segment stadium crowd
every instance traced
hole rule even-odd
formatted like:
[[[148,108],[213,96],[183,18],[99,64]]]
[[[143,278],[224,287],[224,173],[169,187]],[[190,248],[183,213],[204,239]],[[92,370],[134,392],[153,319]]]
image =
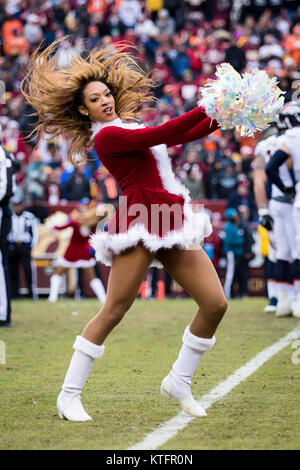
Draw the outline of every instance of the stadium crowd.
[[[8,0],[0,3],[0,23],[2,40],[0,54],[0,78],[5,84],[5,91],[1,97],[0,120],[2,128],[2,141],[6,149],[14,154],[20,167],[18,174],[18,190],[27,203],[36,199],[56,204],[63,199],[69,201],[90,197],[103,198],[101,181],[108,176],[91,151],[91,159],[84,168],[75,169],[68,163],[66,155],[67,142],[62,138],[60,143],[43,140],[26,141],[32,120],[31,113],[20,92],[20,84],[29,56],[43,39],[45,47],[59,37],[70,34],[70,38],[64,42],[60,53],[62,66],[66,64],[71,54],[79,54],[84,46],[81,39],[86,39],[87,46],[92,47],[101,41],[107,45],[123,39],[139,46],[139,60],[152,68],[157,85],[155,92],[158,99],[155,109],[144,112],[144,119],[149,125],[161,123],[194,107],[199,96],[197,89],[213,77],[218,64],[225,61],[230,63],[240,72],[253,67],[263,68],[272,76],[278,76],[281,90],[286,90],[286,101],[290,100],[292,82],[300,78],[300,26],[296,1],[267,0],[242,2],[189,0],[115,0],[47,0],[31,1]],[[214,199],[226,199],[230,207],[237,208],[241,202],[249,207],[251,220],[255,220],[256,214],[252,188],[251,167],[255,138],[242,138],[233,132],[217,132],[201,141],[183,147],[179,146],[169,149],[177,176],[189,187],[193,200]]]
[[[214,76],[218,63],[229,62],[239,73],[257,66],[267,71],[269,75],[278,77],[280,89],[286,91],[285,100],[290,101],[294,83],[300,79],[300,13],[297,0],[249,0],[245,1],[211,0],[9,0],[0,4],[1,45],[0,50],[0,79],[2,83],[0,101],[0,122],[2,129],[2,143],[6,149],[14,154],[18,169],[16,198],[28,206],[46,202],[49,206],[90,198],[112,203],[118,200],[119,191],[108,172],[100,163],[91,148],[86,165],[76,168],[67,159],[68,141],[63,137],[58,141],[37,138],[27,139],[34,118],[20,91],[20,85],[31,54],[43,40],[43,49],[57,39],[69,34],[59,51],[61,65],[67,65],[70,57],[101,43],[108,46],[117,41],[128,41],[138,47],[137,55],[140,63],[152,69],[156,84],[155,93],[157,101],[154,107],[143,111],[143,120],[151,127],[194,108],[199,97],[198,89]],[[171,147],[169,152],[176,175],[189,188],[193,200],[202,201],[206,199],[225,200],[227,207],[237,210],[242,208],[242,216],[250,222],[257,221],[257,210],[253,196],[252,163],[257,138],[241,137],[233,131],[217,131],[205,139],[183,146]],[[41,211],[40,222],[48,215]]]

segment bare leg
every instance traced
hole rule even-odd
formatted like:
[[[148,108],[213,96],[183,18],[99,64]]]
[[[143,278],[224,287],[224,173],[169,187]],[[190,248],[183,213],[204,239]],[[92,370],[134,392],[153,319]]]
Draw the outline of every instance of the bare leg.
[[[172,397],[178,400],[184,411],[194,416],[206,416],[206,411],[193,399],[190,389],[192,377],[204,352],[212,348],[215,342],[214,333],[227,307],[227,304],[221,284],[213,266],[204,251],[199,246],[199,250],[164,250],[157,256],[174,279],[191,295],[198,305],[198,310],[191,323],[184,331],[182,346],[169,374],[163,380],[161,386],[161,394],[168,398]]]
[[[57,405],[59,416],[74,421],[86,421],[92,419],[84,410],[81,403],[81,392],[93,364],[94,360],[101,357],[104,351],[104,347],[103,342],[111,330],[118,324],[132,304],[136,297],[140,285],[154,256],[141,246],[138,246],[119,255],[115,256],[113,262],[110,273],[106,300],[104,305],[100,311],[87,325],[84,329],[82,335],[77,337],[73,346],[75,350],[60,393],[57,400]]]
[[[83,331],[82,336],[94,344],[101,345],[110,332],[121,320],[131,306],[137,295],[138,290],[142,282],[150,264],[155,256],[141,246],[138,246],[133,249],[128,250],[122,254],[115,256],[113,262],[110,273],[108,282],[106,299],[105,303],[99,312],[88,324]]]
[[[67,270],[68,268],[61,266],[59,266],[55,268],[54,273],[55,274],[60,276],[60,275],[64,274]]]
[[[165,267],[169,273],[183,288],[187,292],[188,292],[198,305],[198,310],[192,320],[190,327],[190,331],[195,335],[204,338],[211,338],[214,334],[227,308],[227,301],[221,283],[213,265],[204,250],[200,249],[198,250],[164,250],[158,253],[157,257]]]
[[[95,271],[93,267],[87,267],[89,268],[84,268],[84,273],[87,277],[87,279],[89,282],[93,280],[96,276],[95,275]]]

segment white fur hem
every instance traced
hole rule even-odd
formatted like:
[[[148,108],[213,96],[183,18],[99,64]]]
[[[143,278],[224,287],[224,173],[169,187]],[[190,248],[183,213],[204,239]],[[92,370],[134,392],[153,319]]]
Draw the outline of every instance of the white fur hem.
[[[95,359],[101,358],[103,354],[105,349],[105,345],[97,345],[78,335],[73,345],[73,349],[80,351],[89,356]]]
[[[214,345],[216,341],[215,335],[211,338],[204,338],[198,337],[194,335],[190,332],[190,330],[189,326],[187,326],[184,332],[183,338],[183,343],[191,348],[201,352],[204,352],[210,350]]]
[[[63,257],[59,257],[53,264],[56,266],[60,266],[68,268],[85,268],[92,267],[96,265],[96,259],[92,258],[88,260],[78,260],[74,262],[71,262],[67,260]]]
[[[195,243],[203,244],[203,239],[211,233],[212,229],[208,216],[204,213],[194,213],[188,204],[184,209],[185,219],[182,230],[171,231],[163,237],[149,233],[143,224],[137,224],[130,227],[128,231],[123,233],[111,234],[107,232],[99,232],[91,236],[90,241],[90,245],[94,248],[96,259],[105,265],[111,266],[114,255],[119,254],[128,248],[136,246],[141,242],[146,249],[154,253],[163,248],[171,248],[176,247],[184,250],[188,249]],[[162,267],[158,260],[154,260],[151,264],[152,267]]]

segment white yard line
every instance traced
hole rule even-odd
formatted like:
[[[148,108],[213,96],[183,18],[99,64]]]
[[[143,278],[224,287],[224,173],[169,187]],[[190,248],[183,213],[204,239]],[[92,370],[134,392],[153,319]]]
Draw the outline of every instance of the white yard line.
[[[243,366],[238,369],[224,381],[218,385],[209,392],[198,400],[202,407],[206,410],[217,401],[224,397],[233,389],[255,372],[260,367],[273,356],[286,347],[295,339],[300,338],[300,326],[298,326],[284,337],[269,347],[260,352],[252,359]],[[196,418],[188,415],[182,410],[177,416],[163,423],[155,430],[149,434],[140,442],[127,449],[128,450],[156,450],[177,434]],[[205,420],[205,418],[199,418]]]

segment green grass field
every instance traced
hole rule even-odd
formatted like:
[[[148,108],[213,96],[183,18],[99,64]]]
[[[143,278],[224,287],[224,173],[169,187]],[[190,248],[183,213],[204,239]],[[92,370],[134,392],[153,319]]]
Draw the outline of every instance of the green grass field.
[[[140,441],[160,424],[176,415],[180,410],[176,402],[162,399],[159,392],[160,382],[169,370],[179,351],[183,332],[195,311],[193,300],[136,301],[121,324],[107,337],[105,355],[95,363],[82,395],[83,404],[94,421],[83,423],[75,423],[59,420],[56,411],[56,398],[60,390],[73,351],[72,346],[76,335],[81,333],[83,326],[98,310],[97,300],[61,300],[50,306],[45,300],[13,302],[13,328],[0,328],[0,339],[6,344],[6,364],[0,364],[0,449],[15,450],[93,450],[117,450],[126,449]],[[182,450],[222,449],[227,450],[291,450],[300,449],[300,365],[292,362],[293,347],[287,347],[274,356],[253,374],[222,399],[209,408],[207,417],[195,419],[176,436],[168,441],[161,449]],[[299,325],[299,318],[276,318],[271,314],[263,313],[265,299],[252,298],[230,302],[228,311],[216,334],[217,341],[215,347],[203,357],[194,377],[192,390],[195,397],[200,398],[258,353],[278,340]]]

